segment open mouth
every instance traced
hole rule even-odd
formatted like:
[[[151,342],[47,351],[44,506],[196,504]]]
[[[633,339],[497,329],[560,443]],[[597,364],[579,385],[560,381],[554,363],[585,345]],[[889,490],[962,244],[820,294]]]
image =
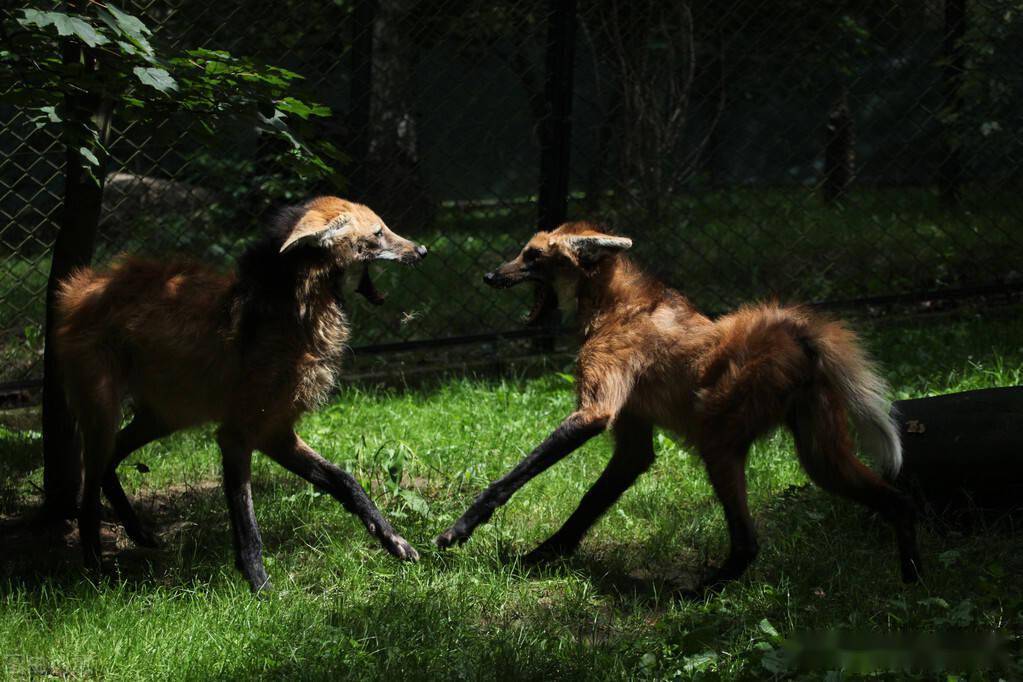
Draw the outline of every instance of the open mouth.
[[[358,285],[355,290],[373,305],[380,305],[385,302],[386,296],[377,290],[371,278],[369,264],[365,263],[363,268]]]
[[[531,325],[537,322],[548,308],[557,302],[555,300],[556,295],[553,289],[548,283],[538,280],[534,280],[534,299],[532,307],[525,317],[524,322],[527,325]]]

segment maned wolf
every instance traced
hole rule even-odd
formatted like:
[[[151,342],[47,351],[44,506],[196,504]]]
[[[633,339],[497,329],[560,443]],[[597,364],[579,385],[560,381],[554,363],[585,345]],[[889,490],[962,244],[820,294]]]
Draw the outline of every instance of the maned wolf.
[[[532,237],[518,257],[483,277],[493,287],[507,287],[529,280],[537,282],[538,294],[556,295],[561,309],[576,313],[583,341],[578,358],[578,409],[512,471],[486,489],[454,525],[435,540],[441,548],[465,542],[516,490],[606,428],[612,429],[616,449],[606,469],[561,529],[525,557],[530,562],[572,553],[590,527],[653,462],[652,429],[655,424],[685,437],[699,452],[724,511],[730,535],[730,554],[722,566],[702,583],[700,592],[740,576],[756,556],[758,547],[747,503],[745,463],[752,442],[782,423],[794,433],[799,459],[811,478],[821,486],[876,510],[896,528],[903,580],[914,581],[920,568],[911,501],[857,460],[847,421],[850,416],[864,445],[893,477],[901,465],[901,445],[885,399],[886,388],[854,336],[842,323],[823,319],[803,308],[770,304],[747,306],[714,322],[698,312],[684,296],[648,276],[621,253],[633,244],[630,239],[601,232],[589,223],[570,223]]]
[[[392,555],[404,560],[418,560],[418,552],[399,536],[351,475],[323,458],[302,441],[292,428],[301,414],[323,402],[334,384],[350,330],[341,302],[341,285],[363,273],[358,291],[379,303],[365,268],[368,261],[386,259],[414,265],[426,256],[426,248],[394,234],[370,208],[334,197],[322,197],[282,211],[265,237],[244,252],[234,274],[222,274],[201,264],[121,257],[106,271],[82,269],[62,283],[57,302],[56,348],[70,406],[77,421],[83,444],[84,481],[78,529],[87,566],[99,567],[101,559],[99,524],[101,486],[134,543],[151,547],[156,539],[140,523],[119,482],[115,467],[132,451],[171,432],[208,421],[217,422],[237,565],[255,591],[270,585],[262,560],[262,542],[254,515],[250,484],[251,454],[256,448],[340,501]],[[134,404],[133,420],[118,432],[122,401],[130,396]]]

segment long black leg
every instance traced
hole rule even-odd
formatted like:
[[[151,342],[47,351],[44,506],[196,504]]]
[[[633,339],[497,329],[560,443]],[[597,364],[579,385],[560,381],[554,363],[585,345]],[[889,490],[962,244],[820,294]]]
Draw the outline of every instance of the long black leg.
[[[826,490],[857,502],[879,513],[894,526],[899,549],[902,577],[905,582],[916,582],[922,574],[922,566],[916,539],[914,505],[909,497],[898,490],[864,465],[856,456],[844,413],[827,407],[837,401],[826,390],[818,399],[822,404],[798,405],[790,419],[800,461],[812,480]]]
[[[251,489],[251,463],[252,449],[243,440],[222,428],[216,436],[222,453],[224,474],[224,487],[229,509],[235,546],[236,564],[249,582],[254,593],[272,587],[262,561],[262,541],[254,513]]]
[[[308,481],[321,490],[331,495],[340,502],[346,510],[355,515],[362,521],[371,535],[375,537],[388,552],[401,560],[416,561],[419,557],[418,552],[403,538],[396,531],[372,501],[358,482],[351,474],[325,459],[312,449],[296,433],[290,432],[271,440],[262,450],[286,469]]]
[[[112,455],[116,425],[119,417],[117,400],[107,386],[101,385],[96,388],[95,398],[88,411],[79,417],[79,427],[82,433],[84,471],[82,497],[78,516],[80,542],[86,567],[98,571],[101,567],[102,552],[100,534],[100,492],[103,473]]]
[[[710,481],[724,511],[730,539],[730,552],[724,563],[710,576],[701,583],[696,594],[719,588],[728,582],[740,577],[757,556],[759,549],[754,526],[749,510],[745,469],[749,443],[729,448],[700,449],[705,463]]]
[[[439,548],[446,548],[456,543],[462,544],[469,539],[476,527],[488,520],[496,509],[506,503],[514,493],[529,481],[565,457],[604,429],[608,421],[607,416],[598,416],[584,412],[575,412],[563,421],[541,444],[506,475],[493,483],[480,494],[464,514],[447,530],[435,539]]]
[[[100,534],[100,498],[101,472],[105,453],[97,445],[98,441],[88,435],[83,439],[84,455],[84,469],[82,498],[79,509],[78,523],[79,537],[85,565],[88,569],[98,571],[101,567],[102,552]],[[90,457],[99,459],[99,461],[90,461]]]
[[[652,427],[648,422],[623,414],[617,420],[612,428],[615,445],[613,456],[599,478],[583,497],[578,507],[557,532],[524,557],[524,562],[533,563],[571,554],[577,547],[589,529],[651,465],[655,457],[652,442]]]
[[[117,467],[131,453],[147,444],[168,434],[171,430],[150,412],[141,407],[136,410],[133,420],[117,434],[112,458],[103,477],[102,489],[124,527],[127,534],[137,545],[145,547],[156,547],[159,543],[157,537],[140,521],[121,484],[117,472]]]

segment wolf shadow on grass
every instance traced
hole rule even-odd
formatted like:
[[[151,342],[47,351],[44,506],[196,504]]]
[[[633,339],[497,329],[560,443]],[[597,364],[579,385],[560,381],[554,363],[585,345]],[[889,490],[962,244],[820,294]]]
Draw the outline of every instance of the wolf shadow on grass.
[[[101,527],[103,553],[103,572],[100,578],[130,587],[190,585],[206,582],[223,573],[235,574],[234,557],[228,512],[223,490],[218,480],[205,480],[192,484],[148,488],[131,498],[143,521],[157,534],[161,546],[152,549],[136,546],[128,537],[108,506],[104,506]],[[40,497],[21,500],[17,508],[0,515],[0,578],[28,589],[37,589],[47,584],[70,585],[98,578],[84,571],[76,521],[41,521],[39,515]],[[282,493],[303,493],[308,488],[301,482],[254,476],[252,487],[266,553],[280,559],[318,542],[314,530],[307,528],[292,513],[281,513],[271,501]],[[354,529],[351,533],[352,546],[367,540]]]
[[[904,585],[898,576],[895,537],[877,514],[831,496],[811,484],[793,485],[752,507],[762,551],[747,574],[724,590],[728,591],[788,590],[794,599],[810,604],[830,593],[885,599],[900,593],[921,598],[932,592],[970,597],[972,586],[962,579],[962,570],[972,563],[975,578],[992,565],[996,574],[1023,572],[1023,510],[964,508],[938,515],[922,511],[917,523],[924,554],[924,579],[920,585]],[[532,567],[518,563],[530,546],[502,549],[499,558],[529,580],[573,573],[586,578],[596,592],[619,604],[633,603],[656,611],[671,602],[692,600],[693,596],[679,596],[696,586],[727,555],[728,539],[714,499],[710,498],[698,503],[683,505],[655,526],[651,535],[638,540],[600,539],[600,534],[585,540],[574,555]],[[1004,595],[1023,599],[1023,591],[1008,586]],[[703,597],[717,598],[713,592]]]

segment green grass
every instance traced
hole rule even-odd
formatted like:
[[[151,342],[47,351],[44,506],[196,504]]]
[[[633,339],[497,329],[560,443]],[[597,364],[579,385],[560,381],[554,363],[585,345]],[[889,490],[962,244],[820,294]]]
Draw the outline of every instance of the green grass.
[[[1017,653],[1023,605],[1023,540],[1003,522],[983,521],[968,531],[931,524],[920,528],[927,578],[915,587],[899,583],[894,539],[879,520],[806,484],[787,437],[777,435],[757,445],[749,466],[751,504],[764,549],[746,578],[705,603],[673,602],[667,590],[690,584],[727,549],[723,519],[698,462],[661,434],[657,436],[658,462],[586,538],[576,558],[548,570],[526,573],[507,558],[531,548],[565,519],[610,455],[607,437],[598,438],[526,487],[462,548],[441,554],[430,540],[460,514],[475,494],[535,445],[573,407],[572,387],[559,371],[535,378],[453,379],[410,391],[347,387],[331,405],[305,419],[298,430],[319,451],[353,471],[423,557],[417,565],[398,564],[370,541],[362,526],[336,503],[257,454],[253,492],[275,592],[255,600],[233,567],[226,507],[218,487],[218,455],[208,429],[180,434],[141,450],[121,466],[126,486],[162,530],[166,548],[146,552],[106,538],[112,574],[97,583],[82,574],[76,546],[42,552],[39,539],[10,544],[0,557],[0,669],[13,679],[50,675],[69,679],[210,678],[394,679],[398,678],[535,679],[605,678],[758,679],[786,669],[785,642],[807,632],[836,629],[882,633],[999,631]],[[1023,321],[1009,320],[928,321],[876,330],[868,338],[901,397],[1022,383]],[[38,433],[0,431],[0,514],[23,514],[41,480]],[[1023,673],[1015,661],[999,672],[1005,678]]]

